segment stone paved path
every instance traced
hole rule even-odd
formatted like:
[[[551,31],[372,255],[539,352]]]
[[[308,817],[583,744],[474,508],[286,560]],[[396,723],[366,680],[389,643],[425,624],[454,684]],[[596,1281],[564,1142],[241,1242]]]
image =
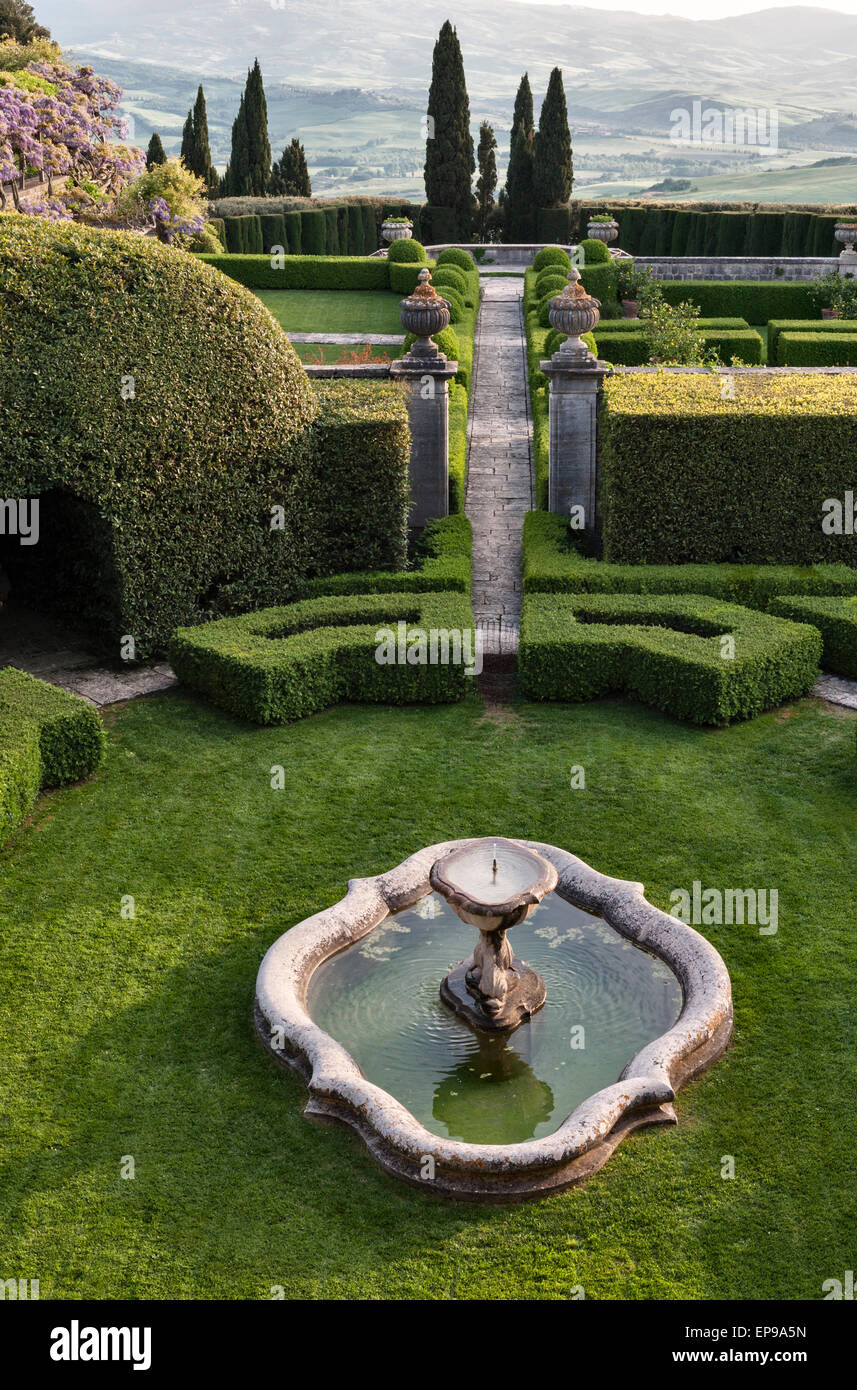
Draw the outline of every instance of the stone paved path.
[[[470,399],[469,456],[466,511],[474,530],[473,604],[476,620],[517,626],[521,611],[521,540],[524,514],[534,507],[531,425],[528,400],[523,311],[523,282],[519,279],[487,276],[482,279],[484,293],[477,325],[475,366]]]

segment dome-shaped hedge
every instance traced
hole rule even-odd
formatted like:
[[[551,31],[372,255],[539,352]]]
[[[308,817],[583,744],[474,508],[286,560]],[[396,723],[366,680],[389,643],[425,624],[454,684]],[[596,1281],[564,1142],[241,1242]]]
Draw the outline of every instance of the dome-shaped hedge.
[[[190,255],[138,234],[107,232],[12,213],[0,215],[0,485],[4,497],[42,496],[43,538],[29,553],[35,568],[21,578],[49,579],[58,590],[69,575],[77,586],[81,615],[119,656],[118,633],[134,637],[137,657],[163,648],[172,630],[226,601],[245,605],[282,592],[314,562],[309,514],[320,491],[318,479],[345,446],[334,439],[303,367],[280,327],[253,293]],[[273,530],[272,508],[280,507],[285,521]]]
[[[470,253],[459,247],[448,247],[439,253],[437,259],[438,266],[445,265],[455,265],[465,271],[471,271],[476,268],[476,263]]]
[[[412,238],[400,238],[391,243],[388,250],[388,260],[397,263],[422,263],[426,261],[425,247],[418,241]]]
[[[533,263],[533,268],[538,272],[543,270],[550,265],[557,265],[561,267],[567,272],[571,264],[569,255],[563,248],[556,246],[550,246],[544,248],[536,254]]]
[[[596,238],[585,238],[579,243],[584,255],[584,265],[591,265],[608,263],[611,259],[608,246],[602,241]]]

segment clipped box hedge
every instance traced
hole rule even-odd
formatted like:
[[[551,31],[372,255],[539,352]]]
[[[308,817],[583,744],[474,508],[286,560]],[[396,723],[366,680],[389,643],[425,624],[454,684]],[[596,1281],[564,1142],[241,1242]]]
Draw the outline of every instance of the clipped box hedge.
[[[723,396],[720,377],[704,373],[662,373],[618,375],[605,382],[601,423],[603,555],[606,560],[627,564],[713,562],[809,564],[819,562],[857,563],[857,542],[853,536],[825,535],[821,525],[823,500],[842,496],[854,484],[854,459],[857,454],[857,395],[848,377],[743,375],[736,378],[734,400]]]
[[[775,319],[768,322],[768,361],[772,364],[777,364],[779,360],[778,353],[779,338],[781,333],[842,334],[857,334],[857,320],[839,319],[826,320],[818,319],[805,320],[797,319]]]
[[[326,595],[397,592],[419,592],[454,590],[469,594],[471,590],[472,556],[472,529],[469,520],[462,513],[430,521],[425,527],[418,541],[413,568],[406,570],[351,572],[307,580],[298,585],[292,595],[294,599]]]
[[[380,664],[376,659],[379,628],[396,629],[399,621],[425,632],[462,633],[473,629],[469,597],[454,589],[438,592],[379,593],[323,596],[175,632],[169,648],[170,662],[181,680],[228,712],[261,724],[280,724],[306,716],[343,701],[395,704],[450,702],[464,697],[467,678],[464,663]]]
[[[796,621],[810,624],[819,630],[823,641],[822,665],[825,670],[842,677],[857,679],[857,597],[846,598],[811,595],[780,595],[770,600],[769,609],[771,613]]]
[[[41,789],[69,784],[92,775],[102,763],[106,750],[106,737],[99,715],[86,701],[15,668],[5,668],[0,671],[0,843],[4,842],[29,813]]]
[[[763,344],[760,335],[752,329],[714,329],[704,329],[700,334],[707,350],[716,350],[722,362],[727,365],[733,357],[748,365],[758,365],[762,362]],[[599,325],[594,331],[599,357],[618,365],[636,366],[648,363],[651,351],[646,334],[638,332],[602,332]]]
[[[816,332],[808,333],[782,332],[778,335],[777,365],[810,367],[833,366],[857,366],[857,330],[849,333],[832,333]],[[857,322],[852,326],[857,329]]]
[[[405,402],[396,387],[352,382],[339,392],[313,389],[289,340],[254,294],[200,260],[147,238],[13,214],[0,217],[0,496],[42,496],[40,545],[22,559],[54,584],[54,596],[67,604],[108,651],[118,652],[120,638],[133,636],[138,659],[163,650],[173,629],[211,614],[283,601],[305,576],[378,565],[404,565],[410,439]]]
[[[387,290],[390,286],[386,261],[379,258],[287,255],[281,268],[274,268],[270,255],[223,256],[200,254],[196,258],[251,289],[374,290]]]
[[[697,595],[562,595],[530,594],[524,600],[518,669],[525,694],[535,700],[582,701],[620,692],[680,719],[699,725],[719,725],[750,717],[805,693],[816,680],[822,640],[816,628]],[[734,641],[734,657],[724,656],[724,636]]]
[[[698,306],[703,316],[743,316],[750,324],[762,325],[775,318],[812,319],[818,314],[812,295],[814,282],[789,282],[777,280],[764,282],[752,281],[657,281],[665,300],[672,305],[686,300]]]
[[[618,333],[644,332],[648,325],[648,320],[641,318],[628,318],[601,319],[595,331],[596,336]],[[739,317],[723,317],[703,318],[695,319],[695,325],[698,330],[748,330],[751,326],[746,319]]]

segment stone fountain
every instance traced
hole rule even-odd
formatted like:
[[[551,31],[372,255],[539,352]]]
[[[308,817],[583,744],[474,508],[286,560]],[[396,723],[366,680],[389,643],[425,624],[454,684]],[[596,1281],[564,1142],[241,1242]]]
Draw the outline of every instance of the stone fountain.
[[[453,851],[432,866],[430,885],[445,897],[461,920],[478,928],[480,935],[472,957],[459,965],[444,978],[439,989],[444,1002],[476,1028],[500,1032],[513,1029],[537,1011],[545,1003],[546,991],[541,976],[514,955],[506,934],[509,929],[525,920],[557,882],[557,869],[536,852],[504,839],[483,840]]]

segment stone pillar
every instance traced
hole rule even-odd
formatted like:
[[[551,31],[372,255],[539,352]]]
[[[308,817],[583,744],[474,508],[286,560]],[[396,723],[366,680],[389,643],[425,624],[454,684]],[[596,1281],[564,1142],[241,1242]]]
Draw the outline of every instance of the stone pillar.
[[[540,362],[541,369],[549,379],[549,510],[570,517],[573,507],[583,507],[583,530],[590,542],[595,542],[600,532],[597,430],[598,393],[604,378],[611,370],[608,364],[594,360],[578,365],[562,362],[558,352],[548,361]]]
[[[405,386],[411,436],[410,463],[409,469],[411,510],[408,523],[411,528],[421,528],[430,520],[448,515],[448,455],[449,449],[448,388],[458,369],[457,362],[448,361],[444,355],[429,356],[410,353],[390,365],[390,377]]]

